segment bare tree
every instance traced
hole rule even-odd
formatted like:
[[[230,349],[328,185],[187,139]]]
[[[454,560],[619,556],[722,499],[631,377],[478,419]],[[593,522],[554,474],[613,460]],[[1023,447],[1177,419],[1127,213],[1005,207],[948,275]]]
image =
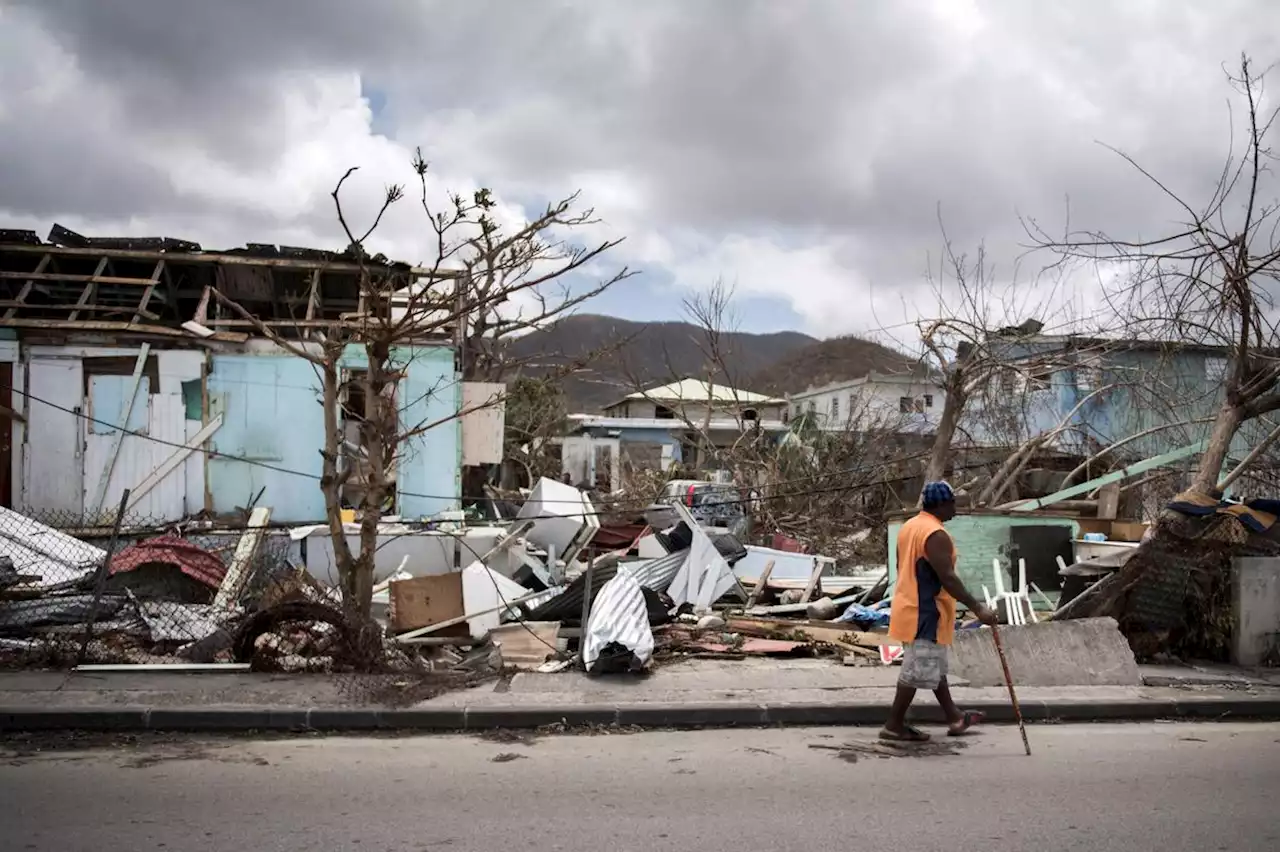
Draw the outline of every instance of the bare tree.
[[[1242,56],[1238,72],[1227,77],[1244,106],[1245,130],[1241,142],[1234,142],[1212,192],[1203,204],[1195,206],[1125,153],[1115,151],[1179,209],[1185,220],[1169,234],[1151,239],[1131,239],[1094,231],[1067,231],[1062,238],[1054,238],[1034,222],[1027,223],[1034,240],[1067,260],[1106,264],[1125,273],[1105,293],[1117,316],[1126,318],[1121,330],[1163,340],[1218,347],[1227,355],[1220,397],[1209,438],[1189,487],[1202,495],[1215,493],[1233,441],[1243,425],[1280,409],[1280,340],[1272,301],[1280,258],[1280,206],[1268,193],[1272,154],[1267,142],[1278,110],[1262,108],[1265,72],[1258,74],[1247,56]]]
[[[1047,307],[1054,295],[1034,286],[1029,297],[1025,286],[1016,292],[1012,284],[997,292],[994,273],[987,261],[986,249],[980,245],[972,259],[955,250],[943,227],[943,247],[937,271],[929,270],[929,280],[938,303],[937,315],[917,322],[922,348],[922,374],[943,388],[943,409],[936,426],[932,449],[924,473],[926,481],[942,479],[953,461],[958,436],[978,428],[983,434],[968,437],[988,443],[995,438],[1017,447],[1033,440],[1042,445],[1047,438],[1027,433],[1029,407],[1037,401],[1028,391],[1047,380],[1052,371],[1053,355],[1019,350],[1019,344],[1040,333],[1048,320]],[[1000,481],[994,480],[984,496],[1003,491]]]
[[[321,484],[346,609],[366,619],[370,611],[379,518],[395,497],[397,465],[421,450],[425,434],[472,412],[504,401],[502,393],[467,407],[451,406],[440,415],[423,414],[425,401],[457,390],[442,386],[409,390],[410,365],[431,347],[455,346],[465,378],[500,380],[511,367],[503,358],[507,337],[551,321],[631,274],[626,268],[596,283],[572,289],[560,278],[581,271],[619,242],[609,239],[586,248],[572,244],[569,231],[594,222],[591,210],[576,210],[577,194],[548,206],[543,214],[507,233],[494,218],[495,201],[490,191],[482,188],[469,197],[453,193],[441,210],[429,201],[428,168],[419,151],[412,164],[420,186],[419,202],[430,224],[434,259],[430,265],[411,269],[364,250],[389,208],[404,197],[403,186],[388,186],[380,209],[367,229],[357,233],[349,223],[340,197],[344,184],[358,169],[350,168],[332,191],[336,214],[360,269],[356,282],[359,310],[321,322],[298,323],[296,334],[263,323],[235,301],[214,290],[219,305],[251,322],[258,332],[314,366],[321,390],[325,429]],[[348,544],[341,511],[349,505],[359,511],[359,548],[354,554]],[[362,353],[360,370],[346,370],[351,347]],[[514,307],[518,303],[534,305],[531,310]]]
[[[568,414],[567,401],[558,381],[554,378],[536,378],[521,376],[507,385],[504,456],[520,464],[530,485],[545,476],[560,476],[560,459],[551,452],[553,438],[564,434]]]
[[[838,413],[793,417],[788,425],[767,420],[768,408],[743,393],[756,389],[741,387],[741,372],[730,343],[737,326],[732,287],[720,279],[707,290],[687,299],[683,307],[690,323],[696,327],[696,344],[702,358],[698,376],[686,376],[667,363],[671,381],[694,377],[698,382],[698,392],[678,401],[657,399],[635,374],[630,377],[641,398],[670,410],[675,424],[687,437],[702,464],[731,472],[741,500],[752,515],[753,537],[761,541],[774,532],[800,539],[813,550],[842,559],[857,559],[871,554],[877,543],[868,537],[868,531],[882,527],[886,510],[899,507],[900,495],[921,461],[920,438],[904,428],[909,419],[897,410],[889,411],[872,394],[844,393]],[[637,500],[651,499],[653,494],[635,494]]]

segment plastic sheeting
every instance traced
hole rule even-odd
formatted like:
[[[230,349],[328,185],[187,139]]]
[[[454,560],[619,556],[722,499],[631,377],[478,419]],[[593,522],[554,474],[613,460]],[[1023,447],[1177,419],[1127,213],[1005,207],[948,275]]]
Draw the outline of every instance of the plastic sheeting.
[[[629,668],[635,669],[647,665],[652,658],[654,647],[654,638],[649,622],[645,597],[641,587],[626,567],[619,569],[615,577],[604,585],[595,599],[583,639],[583,659],[588,672],[598,672],[605,661],[610,646],[620,646],[630,652],[632,657]]]

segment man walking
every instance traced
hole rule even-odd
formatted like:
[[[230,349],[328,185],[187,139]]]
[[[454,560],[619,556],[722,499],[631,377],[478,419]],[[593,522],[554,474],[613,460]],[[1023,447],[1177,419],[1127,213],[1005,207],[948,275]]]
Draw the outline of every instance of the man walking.
[[[962,735],[983,718],[977,711],[960,711],[951,696],[947,680],[948,656],[954,633],[957,601],[963,604],[984,623],[996,624],[996,613],[978,602],[967,590],[956,572],[957,551],[943,525],[956,515],[954,492],[946,482],[928,482],[923,489],[922,511],[902,525],[897,541],[897,580],[891,606],[889,636],[904,645],[903,662],[890,717],[879,737],[886,740],[912,742],[928,741],[929,735],[907,724],[905,718],[918,689],[932,690],[946,717],[950,736]]]

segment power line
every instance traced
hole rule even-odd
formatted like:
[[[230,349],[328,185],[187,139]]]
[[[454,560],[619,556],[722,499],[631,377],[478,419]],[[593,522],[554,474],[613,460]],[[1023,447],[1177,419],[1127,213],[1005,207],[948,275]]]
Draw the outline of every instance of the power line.
[[[210,458],[236,462],[318,482],[322,479],[320,475],[276,465],[263,461],[159,438],[140,431],[126,429],[121,426],[41,398],[23,390],[11,387],[11,392],[69,415],[145,440],[165,446],[201,453]],[[849,491],[902,481],[901,477],[768,495],[717,500],[716,505],[737,505]],[[773,482],[763,487],[772,488],[844,475],[850,476],[921,458],[927,454],[922,452],[900,457],[884,459],[875,464],[856,468],[849,468]],[[445,495],[400,491],[401,496],[461,503],[465,499],[458,495]],[[628,509],[616,507],[612,510],[581,513],[585,516],[604,516]],[[636,503],[630,511],[641,511],[651,503],[646,501],[643,505]],[[958,470],[985,466],[979,463],[955,467]],[[530,519],[535,520],[556,518],[562,516],[549,514]]]

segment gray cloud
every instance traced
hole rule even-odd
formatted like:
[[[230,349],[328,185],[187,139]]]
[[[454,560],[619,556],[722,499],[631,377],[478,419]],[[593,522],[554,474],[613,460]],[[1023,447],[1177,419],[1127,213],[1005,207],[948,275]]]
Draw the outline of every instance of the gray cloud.
[[[299,0],[252,2],[24,0],[3,13],[0,40],[0,69],[19,69],[57,45],[89,87],[42,98],[43,77],[32,73],[0,94],[0,208],[20,217],[80,216],[88,222],[177,221],[231,236],[252,227],[297,238],[333,234],[323,194],[347,156],[402,158],[418,143],[452,176],[468,176],[529,198],[560,194],[585,180],[588,190],[618,186],[617,207],[599,211],[645,246],[672,244],[634,259],[704,272],[677,257],[736,236],[799,251],[820,246],[831,260],[821,282],[777,282],[776,293],[797,286],[849,287],[843,300],[827,293],[812,306],[857,302],[870,287],[915,295],[928,252],[938,250],[937,207],[958,246],[984,240],[1007,270],[1023,242],[1020,213],[1060,227],[1067,196],[1073,221],[1146,236],[1164,228],[1177,212],[1095,140],[1122,147],[1193,198],[1212,186],[1227,146],[1227,88],[1220,68],[1248,49],[1264,66],[1280,56],[1280,6],[1265,0],[1233,0],[1211,7],[1198,2],[1032,4],[1016,0],[779,3],[768,0],[703,0],[699,2],[470,2]],[[347,121],[336,129],[319,120],[345,75],[385,95],[389,143]],[[305,176],[281,181],[279,186],[317,204],[270,204],[199,182],[211,168],[265,176],[300,169],[302,161],[317,163]],[[831,314],[834,323],[856,323],[855,312]],[[749,265],[750,250],[721,253]]]

